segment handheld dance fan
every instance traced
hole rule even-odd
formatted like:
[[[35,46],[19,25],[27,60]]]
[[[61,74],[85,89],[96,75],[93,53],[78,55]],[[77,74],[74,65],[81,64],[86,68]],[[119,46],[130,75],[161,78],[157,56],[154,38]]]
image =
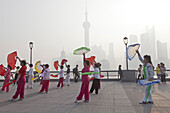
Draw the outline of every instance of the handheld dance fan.
[[[35,77],[30,80],[32,81],[37,80],[39,77]]]
[[[55,69],[58,70],[58,61],[55,61],[54,64]]]
[[[82,55],[83,53],[87,53],[91,50],[90,49],[86,47],[83,47],[76,49],[73,54],[76,55]]]
[[[7,87],[17,81],[15,80],[14,80],[11,82],[6,84],[4,87]]]
[[[129,45],[126,51],[127,58],[131,61],[135,56],[136,55],[136,51],[139,49],[140,45],[141,44],[132,44],[134,45]]]
[[[69,60],[63,59],[61,63],[62,66],[65,65],[63,64]]]
[[[149,81],[145,79],[146,80],[138,80],[138,83],[143,86],[146,85],[150,85],[158,83],[162,82],[160,81],[162,80],[157,80]]]
[[[0,68],[0,75],[3,76],[5,75],[6,71],[4,68],[4,67],[1,63]]]
[[[79,75],[88,75],[97,74],[101,74],[98,72],[85,72],[87,73],[82,73]]]
[[[35,65],[35,70],[39,73],[41,73],[42,72],[41,61],[37,61]]]
[[[94,78],[93,76],[91,79],[90,77],[90,81],[95,79]]]
[[[52,74],[49,76],[54,77],[58,77],[58,75],[54,75]]]
[[[90,66],[93,64],[96,57],[94,56],[89,57],[91,58],[86,58],[86,61],[87,59],[90,63]]]
[[[104,76],[105,75],[100,75],[100,78],[103,78]],[[94,78],[93,76],[90,80],[90,81],[93,80],[94,80]]]
[[[14,70],[15,69],[15,65],[17,60],[16,58],[17,56],[17,52],[16,51],[14,52],[9,54],[7,58],[7,62],[9,66],[12,66],[10,67]]]

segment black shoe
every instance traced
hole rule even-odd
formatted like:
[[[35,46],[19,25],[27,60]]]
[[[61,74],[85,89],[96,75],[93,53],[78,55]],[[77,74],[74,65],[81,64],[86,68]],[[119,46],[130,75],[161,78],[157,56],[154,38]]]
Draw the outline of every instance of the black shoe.
[[[19,101],[23,101],[25,99],[20,98]]]
[[[88,100],[84,100],[85,103],[89,103],[89,101]]]
[[[153,101],[149,101],[146,103],[150,104],[154,104],[154,102]]]
[[[141,102],[138,104],[147,104],[147,102]]]

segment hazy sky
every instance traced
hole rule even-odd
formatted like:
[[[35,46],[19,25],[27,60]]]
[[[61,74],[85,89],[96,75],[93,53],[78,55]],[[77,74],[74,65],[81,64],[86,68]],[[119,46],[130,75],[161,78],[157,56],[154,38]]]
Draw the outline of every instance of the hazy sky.
[[[67,53],[72,53],[74,49],[84,45],[84,35],[83,26],[85,11],[85,0],[0,0],[0,63],[5,63],[7,54],[12,51],[17,50],[20,57],[29,60],[29,49],[28,45],[29,41],[34,41],[34,62],[38,60],[42,60],[44,62],[51,62],[51,59],[55,57],[59,57],[62,49],[64,48]],[[151,24],[155,24],[156,35],[156,39],[159,39],[161,41],[167,41],[170,45],[170,10],[169,3],[170,5],[170,0],[88,0],[88,19],[91,24],[90,31],[90,46],[95,45],[102,45],[103,48],[107,50],[109,42],[113,42],[115,47],[115,56],[122,56],[124,49],[123,41],[123,37],[127,36],[127,37],[131,34],[135,34],[138,36],[145,31],[146,25]]]

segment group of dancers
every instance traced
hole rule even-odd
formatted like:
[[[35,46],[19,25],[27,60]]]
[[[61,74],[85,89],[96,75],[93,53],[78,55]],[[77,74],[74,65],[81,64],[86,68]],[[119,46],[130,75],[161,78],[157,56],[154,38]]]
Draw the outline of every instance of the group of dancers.
[[[96,63],[94,59],[94,63],[90,62],[86,58],[84,53],[83,56],[83,64],[84,66],[81,72],[86,74],[81,75],[81,79],[82,81],[80,91],[75,101],[75,103],[83,99],[83,95],[85,99],[84,102],[89,102],[89,93],[93,93],[94,89],[97,95],[100,88],[100,80],[101,68],[100,70],[101,65],[100,63]],[[17,58],[19,61],[21,66],[20,70],[17,66],[17,73],[16,71],[17,77],[15,77],[16,81],[14,82],[18,84],[16,92],[12,97],[10,100],[11,101],[12,101],[18,98],[19,94],[20,95],[20,99],[18,100],[22,100],[24,99],[24,95],[26,79],[25,77],[27,68],[26,65],[27,64],[25,60],[21,60],[18,56]],[[146,55],[142,58],[139,52],[140,51],[136,51],[138,55],[139,59],[143,64],[143,70],[142,70],[144,74],[144,79],[149,80],[147,81],[152,81],[154,76],[154,68],[152,64],[151,57],[152,56]],[[41,75],[40,73],[40,77],[42,77],[41,81],[42,87],[39,93],[43,93],[45,91],[47,94],[48,92],[50,75],[50,71],[48,63],[44,65],[42,65],[43,69]],[[139,103],[142,104],[153,104],[152,93],[151,94],[152,85],[146,85],[145,88],[145,96],[141,102]],[[8,65],[8,66],[6,69],[5,80],[3,84],[1,91],[5,91],[5,89],[6,87],[6,92],[9,92],[9,86],[5,87],[5,85],[10,81],[12,67]],[[59,76],[59,81],[57,87],[58,88],[63,88],[64,83],[64,65],[58,65],[60,68],[60,70],[58,74]],[[34,75],[33,74],[33,65],[31,64],[29,64],[30,69],[28,73],[29,78],[28,81],[27,88],[33,88],[33,83],[32,79]],[[65,81],[65,85],[70,86],[70,65],[67,65],[65,61],[65,66],[67,69]],[[90,72],[90,68],[91,64],[94,68],[94,72],[97,72],[93,74],[93,81],[90,91],[89,88],[90,79],[88,73]],[[77,72],[78,71],[78,67],[77,65],[73,73]]]
[[[76,99],[75,103],[77,103],[77,101],[82,100],[83,94],[85,97],[85,101],[83,102],[89,102],[89,92],[91,93],[95,90],[95,93],[98,94],[98,90],[100,87],[100,76],[101,70],[100,68],[101,64],[94,61],[94,63],[90,62],[85,58],[85,54],[83,54],[83,62],[84,66],[82,70],[82,73],[85,73],[90,72],[90,66],[92,65],[94,68],[94,72],[98,72],[94,74],[93,75],[93,81],[92,86],[90,90],[90,92],[89,89],[90,78],[89,78],[88,74],[81,75],[82,82],[80,92],[77,98]],[[9,101],[13,101],[18,98],[19,95],[20,97],[19,101],[24,99],[25,86],[26,80],[25,74],[26,76],[27,66],[26,67],[27,63],[29,65],[28,78],[28,83],[26,87],[26,89],[30,88],[31,90],[33,87],[33,83],[34,73],[33,64],[29,64],[28,63],[24,60],[22,60],[18,57],[16,57],[20,63],[21,67],[20,69],[18,65],[16,68],[15,77],[14,79],[16,80],[13,85],[17,84],[17,89],[15,93]],[[50,76],[50,69],[48,64],[43,64],[45,65],[41,65],[43,69],[42,68],[42,73],[38,76],[41,77],[41,83],[40,83],[42,86],[40,91],[38,92],[43,94],[44,90],[47,94],[48,92]],[[64,74],[64,65],[57,65],[60,67],[60,71],[58,73],[59,79],[58,84],[56,88],[63,88],[64,84],[64,75],[66,75],[65,80],[65,85],[70,86],[70,65],[66,65],[68,64],[65,61],[65,66],[67,69],[66,74]],[[8,65],[7,69],[6,67],[6,72],[4,76],[5,76],[5,80],[2,87],[1,92],[5,91],[5,87],[6,88],[6,92],[9,92],[9,86],[5,86],[10,82],[11,75],[12,77],[11,70],[12,70],[11,66]],[[74,71],[78,70],[78,64],[74,70]],[[78,75],[78,71],[73,73],[77,74],[75,77]],[[77,78],[76,81],[77,83]]]

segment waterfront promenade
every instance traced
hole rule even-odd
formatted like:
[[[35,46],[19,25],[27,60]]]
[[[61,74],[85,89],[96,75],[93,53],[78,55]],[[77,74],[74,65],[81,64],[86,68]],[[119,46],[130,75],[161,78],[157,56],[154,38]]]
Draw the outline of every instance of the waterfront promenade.
[[[14,92],[16,87],[14,86],[10,86],[10,91],[9,93],[3,92],[5,93],[0,93],[0,113],[170,113],[170,81],[166,84],[155,85],[152,91],[153,91],[153,96],[154,102],[153,106],[152,104],[140,105],[139,102],[143,97],[144,95],[144,87],[140,86],[135,83],[120,83],[117,81],[111,82],[113,81],[103,81],[102,84],[102,89],[100,90],[98,95],[92,94],[90,94],[90,102],[88,103],[81,102],[77,103],[74,103],[75,99],[79,92],[80,85],[80,81],[79,83],[71,83],[71,86],[66,86],[62,89],[56,89],[56,86],[57,82],[50,82],[50,86],[49,93],[47,94],[39,94],[38,92],[40,88],[38,84],[38,82],[33,85],[36,86],[32,89],[26,89],[25,97],[25,101],[19,101],[17,100],[13,102],[8,102],[8,99],[12,96]],[[0,82],[0,89],[2,86],[2,82]]]

